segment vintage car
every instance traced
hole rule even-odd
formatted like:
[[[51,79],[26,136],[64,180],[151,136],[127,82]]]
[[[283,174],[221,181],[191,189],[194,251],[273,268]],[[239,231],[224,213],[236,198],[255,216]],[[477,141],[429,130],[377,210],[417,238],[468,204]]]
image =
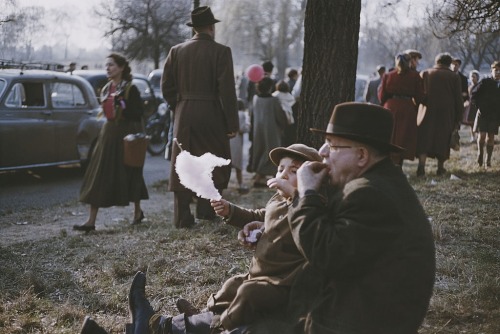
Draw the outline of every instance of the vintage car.
[[[85,80],[80,77],[61,72],[38,70],[5,69],[0,71],[0,171],[37,167],[76,164],[86,165],[89,161],[92,150],[104,121],[98,117],[100,107],[91,85]]]
[[[144,112],[146,118],[150,116],[156,112],[158,105],[155,96],[153,88],[150,83],[147,77],[141,74],[133,73],[132,75],[133,79],[132,82],[138,89],[141,95],[144,105]],[[105,70],[77,70],[72,72],[73,75],[82,77],[88,81],[92,86],[98,99],[100,98],[100,93],[105,84],[109,81]]]

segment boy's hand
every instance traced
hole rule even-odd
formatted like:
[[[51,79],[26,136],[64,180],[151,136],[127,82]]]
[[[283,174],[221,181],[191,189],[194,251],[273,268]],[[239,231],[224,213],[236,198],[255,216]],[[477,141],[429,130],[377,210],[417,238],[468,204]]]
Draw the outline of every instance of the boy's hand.
[[[282,196],[286,198],[290,198],[293,197],[296,188],[291,184],[288,180],[280,178],[272,178],[267,181],[267,186],[271,189],[275,189],[279,191]]]
[[[230,204],[229,202],[223,199],[219,199],[221,200],[210,200],[210,203],[212,207],[217,215],[222,217],[226,217],[228,216],[230,212],[229,208]]]
[[[238,241],[244,246],[250,249],[255,249],[256,245],[262,234],[262,233],[264,226],[264,222],[256,221],[252,221],[254,222],[247,223],[243,228],[238,234]],[[260,232],[255,235],[256,241],[250,240],[249,241],[249,237],[252,235],[252,231]]]

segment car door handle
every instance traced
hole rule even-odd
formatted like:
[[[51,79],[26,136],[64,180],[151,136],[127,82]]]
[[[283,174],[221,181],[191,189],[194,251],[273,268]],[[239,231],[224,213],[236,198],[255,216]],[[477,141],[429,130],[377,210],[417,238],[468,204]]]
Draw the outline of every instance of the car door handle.
[[[50,111],[42,111],[41,113],[42,115],[51,116],[52,114],[52,112]]]

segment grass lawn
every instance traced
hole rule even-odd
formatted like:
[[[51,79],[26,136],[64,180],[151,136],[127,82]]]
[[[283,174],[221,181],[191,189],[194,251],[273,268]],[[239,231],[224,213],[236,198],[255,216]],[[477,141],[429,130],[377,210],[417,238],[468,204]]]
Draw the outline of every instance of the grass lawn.
[[[167,185],[162,181],[150,190],[157,205],[147,212],[147,223],[132,228],[127,222],[111,220],[114,211],[98,221],[97,232],[86,234],[72,232],[69,223],[60,227],[57,222],[69,220],[72,212],[86,210],[76,200],[43,210],[9,213],[0,216],[0,333],[77,333],[85,315],[90,314],[104,327],[114,333],[122,333],[128,317],[127,294],[133,275],[139,270],[148,271],[146,293],[150,297],[154,308],[165,313],[175,313],[175,300],[180,297],[186,298],[202,309],[211,293],[215,293],[226,279],[235,274],[245,272],[252,254],[238,245],[234,228],[220,224],[203,223],[190,230],[176,230],[171,223],[172,194],[165,191]],[[405,163],[404,170],[422,202],[432,224],[437,248],[437,272],[434,294],[427,317],[419,333],[473,333],[500,334],[500,145],[496,144],[492,169],[477,168],[475,161],[476,151],[463,130],[461,151],[451,153],[451,158],[445,165],[448,171],[447,176],[437,177],[435,160],[429,159],[426,177],[415,178],[416,161]],[[263,207],[273,192],[259,188],[239,196],[234,179],[223,196],[227,199],[248,208]],[[36,228],[28,229],[33,236],[7,242],[3,234],[12,229],[11,222],[14,214],[17,220],[43,219],[43,228],[51,228],[57,232],[48,235],[36,232]],[[246,182],[250,184],[252,175],[244,174]],[[101,222],[110,219],[109,225]]]

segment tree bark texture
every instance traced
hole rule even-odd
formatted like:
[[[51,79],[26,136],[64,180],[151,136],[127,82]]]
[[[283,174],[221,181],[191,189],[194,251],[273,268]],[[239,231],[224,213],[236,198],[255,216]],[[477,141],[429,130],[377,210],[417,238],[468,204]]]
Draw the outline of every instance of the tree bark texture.
[[[304,43],[304,56],[302,74],[302,86],[300,100],[300,108],[297,126],[297,138],[299,142],[319,148],[324,141],[323,137],[311,134],[310,128],[325,129],[331,116],[334,106],[340,103],[354,100],[360,23],[361,0],[308,0],[307,5],[304,26],[305,30]]]

